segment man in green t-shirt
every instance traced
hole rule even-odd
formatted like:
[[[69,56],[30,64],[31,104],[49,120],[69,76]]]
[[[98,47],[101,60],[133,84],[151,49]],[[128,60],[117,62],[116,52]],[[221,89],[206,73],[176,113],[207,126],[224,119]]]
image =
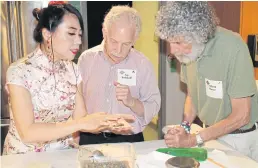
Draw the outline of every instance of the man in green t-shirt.
[[[258,115],[258,95],[254,77],[254,70],[247,46],[238,33],[233,32],[218,26],[219,21],[212,7],[206,2],[195,1],[185,2],[167,2],[159,11],[156,20],[156,33],[160,38],[168,41],[170,45],[170,53],[174,55],[181,63],[181,81],[187,84],[187,97],[186,97],[182,127],[177,127],[169,130],[165,137],[166,144],[170,147],[190,147],[198,145],[200,146],[206,141],[219,138],[219,140],[223,141],[232,146],[232,147],[258,161],[258,131],[257,127]],[[197,116],[199,117],[206,127],[197,134],[188,134],[188,128]]]

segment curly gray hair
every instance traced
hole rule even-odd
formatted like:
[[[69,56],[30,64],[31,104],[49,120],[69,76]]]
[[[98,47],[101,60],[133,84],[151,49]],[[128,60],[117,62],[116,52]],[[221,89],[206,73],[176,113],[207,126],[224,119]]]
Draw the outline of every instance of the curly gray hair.
[[[156,34],[162,39],[168,40],[168,39],[176,37],[184,37],[186,41],[190,42],[205,43],[214,36],[217,27],[219,23],[219,20],[215,13],[215,11],[212,6],[210,6],[208,2],[198,1],[192,1],[188,2],[180,1],[174,1],[170,2],[167,2],[166,5],[162,6],[157,14],[156,19]]]
[[[124,16],[127,17],[130,23],[135,25],[135,29],[136,31],[135,36],[138,37],[141,31],[141,24],[142,24],[140,15],[139,14],[136,10],[126,5],[125,6],[119,5],[117,6],[113,6],[110,10],[106,15],[104,19],[103,26],[104,29],[108,29],[112,24],[115,21]]]

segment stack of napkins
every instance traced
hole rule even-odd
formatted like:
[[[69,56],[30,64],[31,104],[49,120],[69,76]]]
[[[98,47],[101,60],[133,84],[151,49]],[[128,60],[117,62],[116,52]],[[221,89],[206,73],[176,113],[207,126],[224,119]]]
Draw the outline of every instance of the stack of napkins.
[[[165,162],[170,158],[174,157],[173,156],[162,153],[155,151],[152,152],[146,155],[138,155],[137,157],[136,164],[137,164],[139,168],[146,168],[144,167],[153,168],[166,168]]]
[[[169,159],[175,156],[169,155],[155,151],[152,152],[146,155],[138,155],[137,158],[136,164],[137,164],[139,168],[146,168],[144,167],[153,168],[166,168],[165,162]],[[222,151],[214,149],[213,151],[208,153],[208,158],[212,159],[213,160],[206,159],[208,160],[200,162],[200,168],[239,168],[238,166],[231,162],[229,160],[228,156]]]

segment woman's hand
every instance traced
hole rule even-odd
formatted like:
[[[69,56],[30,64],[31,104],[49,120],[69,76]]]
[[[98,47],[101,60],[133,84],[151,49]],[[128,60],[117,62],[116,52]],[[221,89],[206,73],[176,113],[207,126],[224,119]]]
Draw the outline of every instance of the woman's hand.
[[[125,128],[127,131],[128,127],[126,126],[130,125],[126,122],[132,122],[135,120],[133,116],[132,115],[122,114],[107,114],[104,112],[100,112],[96,113],[90,114],[78,120],[79,125],[80,127],[80,131],[84,132],[97,133],[98,133],[105,130],[110,130],[114,131],[114,127],[113,126],[118,124],[119,120],[120,122],[122,121]],[[130,132],[131,128],[131,127],[129,129]],[[123,128],[122,126],[121,128]]]
[[[97,133],[102,132],[100,131],[106,130],[109,126],[108,122],[107,121],[107,114],[104,112],[99,112],[97,113],[89,114],[84,117],[79,119],[78,122],[80,129],[80,131],[84,132]]]

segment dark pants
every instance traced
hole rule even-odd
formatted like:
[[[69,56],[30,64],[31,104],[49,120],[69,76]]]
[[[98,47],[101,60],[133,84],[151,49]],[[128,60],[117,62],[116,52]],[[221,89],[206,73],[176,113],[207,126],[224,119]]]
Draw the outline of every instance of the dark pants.
[[[130,142],[140,142],[144,141],[144,138],[142,132],[137,134],[131,135],[120,135],[112,133],[105,133],[105,132],[98,134],[94,134],[81,132],[80,135],[80,140],[79,144],[82,145],[93,144],[110,143]]]

